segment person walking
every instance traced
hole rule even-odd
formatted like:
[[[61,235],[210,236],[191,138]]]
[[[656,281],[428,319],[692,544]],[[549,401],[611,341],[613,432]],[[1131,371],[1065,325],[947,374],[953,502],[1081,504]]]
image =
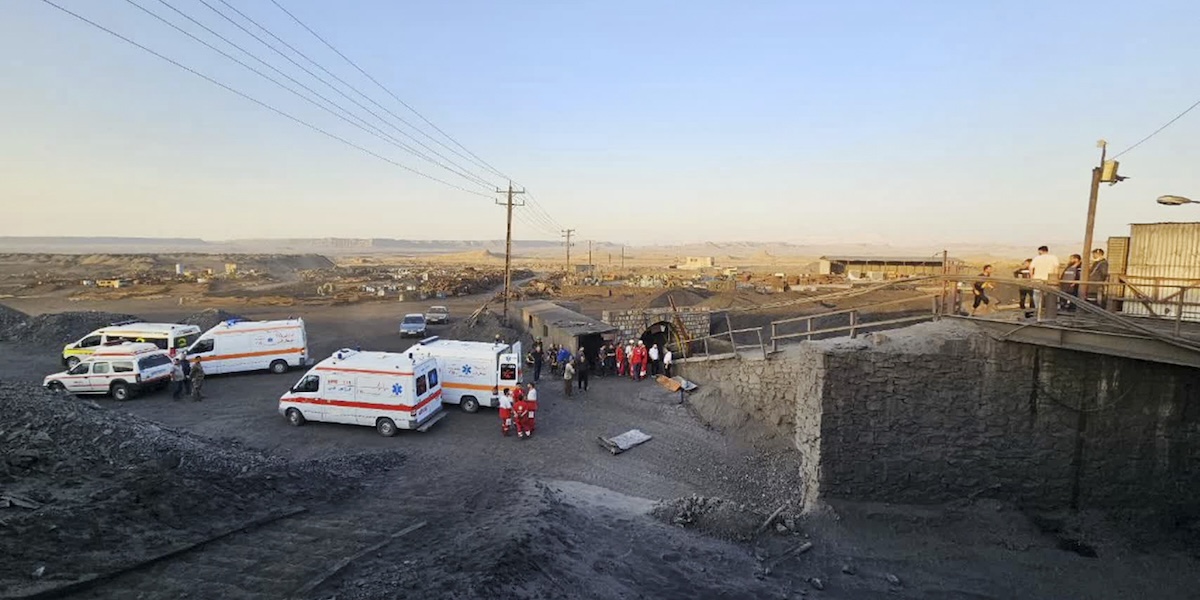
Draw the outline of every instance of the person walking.
[[[173,389],[172,398],[176,401],[180,400],[184,392],[186,379],[182,366],[180,364],[180,358],[175,358],[172,364],[171,378]]]
[[[664,372],[667,377],[672,377],[672,370],[673,356],[669,347],[664,347],[662,360],[664,368]]]
[[[545,358],[545,354],[541,340],[538,340],[534,346],[533,381],[535,382],[539,381]]]
[[[205,372],[201,362],[202,357],[197,356],[194,361],[190,370],[189,378],[191,385],[191,396],[194,401],[201,401],[203,397],[202,391],[205,379]]]
[[[981,304],[990,308],[990,299],[986,292],[993,287],[993,283],[985,279],[974,282],[973,287],[973,294],[974,298],[970,316],[975,316]],[[984,266],[979,276],[983,278],[991,278],[992,268],[990,264]]]
[[[650,347],[648,351],[648,360],[650,368],[649,376],[653,377],[658,375],[661,367],[659,348],[657,342]]]
[[[1096,248],[1092,250],[1091,257],[1092,261],[1088,278],[1089,285],[1087,291],[1087,300],[1092,303],[1098,306],[1102,306],[1106,295],[1106,286],[1098,284],[1103,284],[1107,282],[1109,277],[1109,266],[1103,249]]]
[[[519,385],[514,392],[513,409],[513,417],[515,424],[518,439],[524,439],[528,437],[530,432],[527,428],[530,410],[527,402],[524,396],[524,392]]]
[[[1033,299],[1033,289],[1026,287],[1019,287],[1019,306],[1021,310],[1025,310],[1034,306]],[[1032,259],[1025,259],[1020,267],[1013,272],[1014,279],[1030,279],[1031,272],[1030,267]]]
[[[1030,280],[1043,285],[1048,285],[1051,279],[1058,276],[1060,267],[1060,260],[1054,255],[1049,253],[1048,247],[1043,245],[1038,248],[1038,255],[1030,261]],[[1034,289],[1034,302],[1038,320],[1043,317],[1044,292],[1039,289]]]
[[[504,388],[499,399],[499,417],[501,421],[502,436],[508,437],[509,431],[513,424],[513,399],[509,388]]]
[[[569,398],[572,396],[573,392],[572,384],[575,377],[575,368],[572,362],[570,361],[565,363],[563,370],[563,376],[565,391],[565,396]]]
[[[582,392],[587,392],[589,384],[589,364],[581,354],[576,371],[576,376],[578,383],[578,389]]]

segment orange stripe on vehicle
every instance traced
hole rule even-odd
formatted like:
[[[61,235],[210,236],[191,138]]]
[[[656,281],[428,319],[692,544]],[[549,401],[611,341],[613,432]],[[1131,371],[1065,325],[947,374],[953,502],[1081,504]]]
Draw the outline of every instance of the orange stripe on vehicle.
[[[267,331],[280,331],[297,330],[302,329],[298,326],[283,326],[281,327],[271,327],[247,329],[235,329],[215,331],[212,332],[213,335],[226,335],[238,333],[260,332]]]
[[[311,404],[325,406],[333,406],[345,408],[354,408],[369,409],[385,411],[415,413],[433,401],[441,397],[441,390],[439,390],[414,406],[401,406],[386,404],[337,400],[322,398],[308,398],[298,397],[281,400],[281,403],[292,403]]]
[[[376,370],[360,369],[333,367],[317,367],[313,370],[322,371],[345,372],[372,374],[410,376],[414,374],[411,372],[389,371]]]
[[[453,383],[445,381],[444,380],[442,384],[443,388],[488,391],[494,390],[496,386],[492,385],[469,384],[461,383]]]
[[[260,351],[247,353],[228,354],[220,355],[208,355],[200,354],[199,356],[207,361],[216,360],[224,360],[286,354],[303,354],[306,350],[302,348],[290,348],[292,349]]]

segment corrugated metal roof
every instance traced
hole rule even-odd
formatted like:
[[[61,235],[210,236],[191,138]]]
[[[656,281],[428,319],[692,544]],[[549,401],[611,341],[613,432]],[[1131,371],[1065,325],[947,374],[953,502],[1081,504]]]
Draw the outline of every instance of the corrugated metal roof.
[[[534,315],[545,325],[573,335],[610,332],[618,330],[614,326],[547,301],[539,301],[520,307],[524,319]]]
[[[1131,224],[1131,232],[1126,270],[1127,275],[1147,278],[1165,278],[1183,280],[1191,280],[1200,279],[1200,223],[1153,223],[1153,224]]]

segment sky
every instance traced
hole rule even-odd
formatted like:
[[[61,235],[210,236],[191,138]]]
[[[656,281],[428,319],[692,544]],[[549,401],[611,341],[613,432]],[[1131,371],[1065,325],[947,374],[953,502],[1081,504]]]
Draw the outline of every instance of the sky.
[[[206,238],[385,237],[416,239],[498,239],[504,237],[505,212],[494,189],[512,179],[529,191],[513,225],[517,239],[557,239],[561,228],[574,228],[576,238],[635,244],[754,241],[806,244],[858,242],[939,248],[948,243],[1030,244],[1082,240],[1091,168],[1099,161],[1098,139],[1109,141],[1110,157],[1138,141],[1200,99],[1200,46],[1192,40],[1200,2],[1147,0],[1143,2],[771,1],[544,0],[412,2],[381,0],[278,0],[282,5],[390,91],[384,92],[268,0],[52,0],[262,103],[248,100],[36,0],[0,0],[0,203],[11,209],[0,221],[0,235],[97,235]],[[1128,234],[1128,223],[1200,220],[1200,206],[1164,207],[1153,202],[1162,193],[1200,198],[1200,108],[1119,159],[1127,181],[1100,190],[1096,238]],[[285,48],[285,54],[334,85],[328,87],[222,18],[215,8],[279,46],[228,8],[235,7],[348,84],[349,89]],[[334,103],[327,112],[152,18],[138,4],[308,96],[298,81]],[[187,14],[293,78],[287,79],[181,16]],[[463,158],[467,153],[396,100],[413,108],[496,171]],[[406,151],[412,148],[457,173]]]

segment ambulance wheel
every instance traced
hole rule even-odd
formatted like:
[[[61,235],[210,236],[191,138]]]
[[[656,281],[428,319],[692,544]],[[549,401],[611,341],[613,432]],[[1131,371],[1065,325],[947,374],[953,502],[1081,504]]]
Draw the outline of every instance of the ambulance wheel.
[[[462,398],[461,397],[460,406],[463,411],[469,413],[474,413],[478,411],[480,407],[478,400],[472,396],[466,396]]]
[[[285,414],[290,425],[297,427],[304,425],[307,421],[299,409],[295,408],[288,408]]]
[[[272,373],[279,374],[283,374],[287,372],[289,368],[289,366],[286,361],[282,360],[276,360],[271,363],[269,368]]]
[[[110,389],[110,393],[113,399],[120,401],[125,401],[131,398],[132,394],[132,391],[127,384],[121,383],[114,383]]]
[[[377,420],[376,427],[379,434],[385,437],[391,437],[396,435],[398,428],[392,419],[384,417]]]
[[[76,356],[72,356],[67,358],[66,365],[68,369],[72,369],[80,363],[80,359]]]

